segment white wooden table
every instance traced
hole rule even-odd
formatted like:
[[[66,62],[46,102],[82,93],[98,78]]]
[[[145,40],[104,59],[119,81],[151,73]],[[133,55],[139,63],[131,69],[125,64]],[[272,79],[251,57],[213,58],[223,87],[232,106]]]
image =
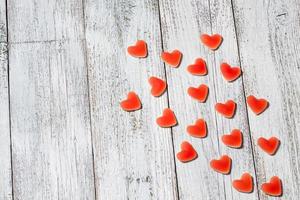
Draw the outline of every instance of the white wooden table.
[[[110,200],[135,199],[139,200],[154,199],[211,200],[282,199],[299,200],[300,194],[300,0],[294,0],[135,0],[0,0],[0,199],[32,200],[55,199],[93,199]],[[129,113],[120,110],[119,103],[129,90],[137,91],[143,103],[143,110]],[[243,149],[231,149],[223,145],[218,138],[235,127],[241,129],[244,135]],[[231,174],[225,176],[210,170],[209,161],[225,153],[232,157],[233,163]],[[271,106],[262,115],[256,116],[246,108],[245,97],[251,94],[268,99]],[[191,141],[200,156],[195,161],[184,164],[174,158],[183,140]],[[276,174],[283,180],[283,197],[268,197],[260,189],[260,185]],[[258,148],[256,141],[259,136],[276,136],[282,141],[276,156],[269,156]],[[219,64],[223,61],[242,67],[243,77],[232,83],[226,83],[220,75]],[[240,193],[232,188],[231,182],[247,171],[254,176],[255,190],[249,194]],[[186,132],[186,126],[199,117],[205,118],[208,124],[208,137],[204,139],[191,138]],[[170,129],[162,129],[156,125],[155,120],[168,105],[176,114],[180,125]],[[226,119],[215,113],[214,104],[232,98],[239,105],[234,119]],[[171,50],[176,48],[183,52],[183,59],[180,67],[176,69],[165,66],[159,57],[162,50]],[[221,48],[215,52],[210,51],[199,42],[200,33],[220,33],[225,38]],[[200,104],[188,97],[186,91],[189,86],[195,86],[205,82],[210,88],[209,98],[205,104]],[[168,92],[159,98],[152,98],[147,80],[152,75],[168,80]],[[126,55],[127,46],[133,44],[138,38],[148,42],[149,56],[145,59],[136,59]],[[194,77],[187,73],[186,67],[198,57],[206,58],[209,74],[204,77]]]

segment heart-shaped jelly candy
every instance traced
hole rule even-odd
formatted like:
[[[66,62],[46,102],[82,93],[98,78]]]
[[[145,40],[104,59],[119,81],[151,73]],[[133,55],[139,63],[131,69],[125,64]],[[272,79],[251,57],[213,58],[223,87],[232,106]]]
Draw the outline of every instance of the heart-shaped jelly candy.
[[[211,49],[211,50],[215,50],[218,49],[221,44],[223,40],[222,36],[218,34],[215,34],[211,36],[207,34],[202,34],[200,37],[200,39],[204,45]]]
[[[135,57],[142,58],[146,57],[148,53],[147,49],[147,45],[145,41],[141,40],[138,40],[135,45],[131,46],[130,45],[127,49],[127,51],[131,56]]]
[[[268,139],[261,137],[260,137],[257,142],[258,146],[267,153],[271,155],[274,155],[278,149],[280,142],[281,141],[277,138],[275,137],[272,137]]]
[[[177,120],[174,113],[171,109],[167,108],[165,110],[164,108],[163,115],[161,117],[157,118],[157,120],[156,121],[159,126],[165,128],[175,126],[177,124]]]
[[[233,129],[235,130],[232,130],[230,134],[226,135],[223,135],[221,138],[222,142],[226,145],[233,148],[240,148],[242,145],[243,141],[243,137],[241,131],[237,129]]]
[[[171,53],[167,52],[162,52],[161,57],[163,61],[175,68],[179,66],[180,62],[181,62],[182,54],[179,50],[173,50]]]
[[[148,81],[151,86],[152,86],[151,90],[151,94],[156,97],[161,96],[164,92],[166,89],[167,85],[165,81],[159,78],[155,77],[150,77]]]
[[[138,96],[135,92],[129,92],[127,96],[127,99],[126,99],[122,101],[121,101],[120,105],[123,110],[128,111],[134,111],[140,109],[142,105],[141,104],[140,100]]]
[[[207,74],[207,70],[206,63],[202,58],[197,58],[199,59],[196,59],[194,64],[192,64],[187,67],[188,72],[192,74],[193,75],[203,76]]]
[[[280,178],[276,176],[273,176],[270,180],[270,182],[268,183],[263,183],[261,187],[262,191],[266,194],[272,196],[281,196],[282,194],[282,184]]]
[[[247,103],[248,105],[255,114],[258,115],[262,113],[268,106],[268,101],[264,99],[259,99],[252,95],[251,95],[247,97]]]
[[[207,127],[206,123],[204,119],[198,119],[195,124],[196,125],[190,125],[187,127],[187,131],[189,134],[190,135],[194,137],[203,138],[207,136]]]
[[[208,94],[209,89],[207,85],[203,84],[202,84],[197,88],[193,87],[190,87],[188,88],[188,92],[189,96],[190,96],[195,99],[202,103],[204,103],[206,101]]]
[[[231,67],[229,64],[225,63],[221,63],[221,67],[220,65],[221,72],[225,80],[229,81],[230,82],[236,80],[241,74],[241,69],[238,67]]]
[[[236,108],[236,104],[233,100],[229,100],[225,103],[217,103],[215,106],[216,111],[223,115],[224,117],[228,118],[232,118],[234,116]]]
[[[220,173],[225,174],[229,174],[231,169],[231,158],[229,156],[225,155],[223,155],[218,161],[217,159],[211,160],[210,165],[212,169]]]
[[[244,173],[241,177],[240,179],[234,180],[232,184],[235,189],[240,192],[249,193],[253,191],[253,180],[252,176],[248,173]]]
[[[181,146],[181,150],[178,154],[177,152],[177,159],[181,161],[182,162],[188,162],[193,160],[197,158],[197,153],[193,147],[189,142],[185,141],[183,142],[182,142]]]

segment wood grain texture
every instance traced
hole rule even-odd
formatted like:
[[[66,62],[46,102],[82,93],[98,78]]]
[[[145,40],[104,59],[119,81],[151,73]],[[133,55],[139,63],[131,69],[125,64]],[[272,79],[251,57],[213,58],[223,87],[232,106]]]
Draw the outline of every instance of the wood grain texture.
[[[167,71],[170,99],[170,107],[174,108],[179,120],[179,126],[173,129],[174,139],[174,144],[177,149],[183,140],[189,140],[194,144],[199,153],[199,158],[188,164],[177,163],[178,185],[181,199],[258,199],[256,187],[253,193],[249,194],[240,193],[234,190],[231,185],[232,180],[238,178],[246,171],[251,173],[255,181],[255,173],[253,161],[245,101],[243,89],[242,80],[240,79],[232,83],[227,83],[222,77],[220,73],[219,66],[221,62],[225,61],[234,65],[239,65],[238,53],[236,44],[235,33],[230,1],[212,1],[208,2],[190,1],[172,1],[162,0],[160,5],[163,36],[164,50],[171,50],[178,47],[183,53],[183,59],[180,68],[174,69],[167,67]],[[225,176],[216,174],[209,166],[209,160],[217,158],[222,154],[228,154],[233,160],[231,175]],[[186,130],[187,125],[193,123],[197,117],[204,117],[208,123],[209,136],[204,139],[196,139],[187,135]],[[220,142],[220,135],[227,134],[234,128],[240,129],[244,135],[244,143],[242,149],[230,149]],[[224,41],[221,47],[214,53],[203,46],[200,42],[199,37],[201,33],[212,33],[219,33],[224,36]],[[224,102],[229,99],[236,100],[238,108],[234,119],[227,119],[215,113],[214,106],[216,102]],[[193,100],[187,95],[186,91],[189,86],[197,86],[204,82],[210,87],[209,98],[204,105]],[[197,57],[203,57],[207,62],[209,72],[206,77],[193,77],[186,72],[186,66],[194,62]]]
[[[84,58],[84,46],[82,42],[53,42],[48,43],[39,43],[11,44],[10,49],[10,62],[11,126],[13,161],[14,199],[94,199],[93,170],[90,125],[88,106],[88,95],[86,73]]]
[[[81,1],[8,1],[8,7],[10,75],[11,136],[12,140],[13,186],[14,199],[93,199],[95,195],[93,173],[93,163],[88,95],[87,74],[85,55],[85,41],[79,40],[84,26],[76,21],[80,18],[83,23],[83,9]]]
[[[17,42],[43,41],[47,40],[49,41],[71,39],[80,38],[84,39],[84,31],[82,14],[83,12],[82,0],[21,0],[23,1],[15,0],[7,0],[9,27],[10,30],[15,30],[9,32],[10,41]]]
[[[158,5],[157,1],[147,0],[136,1],[120,0],[87,0],[85,4],[86,22],[86,30],[89,76],[91,110],[96,184],[96,199],[177,199],[177,193],[172,139],[170,129],[159,128],[155,121],[162,113],[163,109],[167,107],[167,93],[158,98],[151,96],[148,81],[149,76],[156,76],[165,79],[164,67],[159,57],[161,49]],[[129,91],[134,91],[139,95],[143,105],[142,110],[130,113],[123,111],[120,107],[119,102],[124,99]],[[129,56],[126,51],[127,47],[134,44],[139,39],[144,39],[148,44],[149,56],[144,59],[139,59]]]
[[[5,0],[1,0],[0,3],[0,42],[7,42],[7,33],[6,16],[6,2]]]
[[[199,2],[197,6],[195,1],[173,1],[165,0],[160,2],[161,24],[163,39],[163,46],[165,51],[171,51],[178,48],[183,53],[183,57],[180,67],[175,69],[166,64],[166,69],[169,87],[169,95],[170,107],[174,110],[180,124],[173,128],[174,145],[176,152],[180,151],[180,144],[185,140],[190,141],[198,153],[198,158],[190,163],[180,163],[177,159],[176,163],[179,194],[180,199],[214,199],[225,198],[224,183],[223,176],[215,172],[208,166],[211,159],[218,158],[220,154],[219,147],[219,140],[218,130],[216,126],[216,118],[214,108],[215,101],[214,86],[214,78],[212,72],[214,56],[213,53],[207,50],[200,44],[199,37],[201,32],[210,32],[210,15],[208,2]],[[208,135],[206,139],[199,139],[189,136],[186,132],[187,125],[194,124],[197,118],[203,118],[207,121]],[[190,85],[196,87],[203,83],[207,84],[210,89],[208,99],[205,104],[200,103],[192,99],[187,94],[187,90]],[[208,67],[208,75],[204,77],[196,77],[187,73],[186,69],[187,65],[192,64],[197,57],[201,57],[206,60]],[[202,13],[199,17],[198,13]]]
[[[229,134],[231,130],[236,128],[241,130],[243,134],[243,147],[240,149],[234,149],[226,147],[222,142],[221,146],[221,152],[229,155],[233,159],[232,170],[230,176],[226,176],[225,179],[226,199],[259,199],[258,194],[256,181],[255,166],[253,155],[251,139],[248,121],[247,111],[243,85],[243,78],[241,77],[234,81],[229,83],[223,77],[221,73],[220,65],[223,61],[233,66],[240,66],[239,54],[237,44],[234,20],[232,11],[231,0],[210,0],[211,23],[212,29],[212,33],[220,33],[223,37],[223,42],[220,48],[214,53],[215,57],[215,66],[211,69],[215,82],[216,102],[224,102],[229,99],[233,99],[237,105],[237,109],[233,119],[228,119],[218,114],[217,115],[218,134]],[[253,177],[255,186],[254,187],[254,191],[250,194],[241,193],[235,190],[230,183],[231,183],[233,179],[239,179],[244,172],[249,172]],[[200,15],[201,11],[197,14]]]
[[[254,140],[253,143],[257,144],[257,139],[262,136],[266,137],[277,136],[281,141],[280,147],[276,155],[270,156],[263,152],[260,148],[255,145],[255,157],[257,165],[258,179],[259,185],[268,180],[275,175],[279,176],[282,180],[283,186],[283,196],[280,198],[272,198],[265,195],[261,192],[261,199],[300,199],[300,175],[299,171],[300,165],[299,137],[300,127],[300,119],[299,115],[300,109],[300,70],[299,66],[300,62],[299,52],[300,48],[299,42],[300,34],[299,29],[300,1],[233,1],[240,52],[241,60],[244,73],[244,78],[246,95],[253,95],[265,98],[269,100],[270,104],[269,108],[259,116],[255,116],[249,109],[249,115],[251,134]]]
[[[7,40],[6,42],[7,37],[6,14],[6,10],[5,1],[0,1],[0,108],[1,112],[0,117],[0,150],[1,154],[0,159],[0,199],[8,200],[12,199],[12,193],[11,170],[11,160],[10,139],[10,135],[9,112],[9,104],[8,75],[8,71]]]

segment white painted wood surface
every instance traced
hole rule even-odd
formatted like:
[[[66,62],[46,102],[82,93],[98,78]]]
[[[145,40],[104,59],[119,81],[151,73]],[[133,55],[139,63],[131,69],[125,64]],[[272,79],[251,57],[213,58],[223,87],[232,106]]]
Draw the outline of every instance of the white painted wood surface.
[[[251,146],[249,135],[249,130],[243,90],[242,78],[232,83],[225,82],[221,75],[219,67],[221,62],[225,61],[234,65],[239,65],[234,26],[230,1],[222,1],[200,2],[199,1],[162,1],[161,8],[164,46],[166,50],[176,48],[178,48],[183,51],[183,60],[180,68],[176,69],[167,68],[168,82],[170,86],[170,105],[178,112],[179,118],[179,126],[173,129],[174,135],[174,145],[178,147],[181,142],[186,139],[190,141],[198,148],[199,154],[198,160],[188,164],[183,164],[177,161],[178,185],[181,199],[216,199],[220,198],[233,199],[258,199],[257,190],[250,194],[243,194],[234,190],[231,185],[232,180],[238,178],[246,171],[251,173],[255,181],[255,176]],[[220,175],[218,181],[216,173],[209,168],[209,160],[216,158],[223,154],[228,154],[233,160],[231,175],[226,176]],[[187,124],[192,123],[198,117],[204,117],[208,124],[208,137],[204,139],[196,139],[187,135],[185,130]],[[244,143],[242,149],[230,149],[220,142],[221,135],[230,133],[233,128],[239,128],[244,134]],[[208,101],[204,104],[199,103],[193,100],[187,95],[186,91],[189,86],[199,85],[205,82],[210,88]],[[200,35],[203,33],[211,33],[211,32],[223,35],[224,41],[220,48],[215,53],[209,50],[200,43]],[[193,77],[186,72],[186,66],[194,61],[198,57],[206,58],[209,72],[207,77]],[[227,119],[215,113],[214,106],[217,102],[224,102],[229,99],[233,99],[237,104],[237,111],[234,119]],[[219,183],[219,187],[212,187],[218,185]]]
[[[71,0],[35,1],[1,0],[0,5],[0,121],[0,199],[143,199],[292,199],[300,199],[300,160],[299,155],[300,133],[300,48],[299,44],[300,2],[296,0],[282,1],[210,0],[206,1],[188,0],[138,0]],[[278,175],[283,180],[283,196],[278,198],[267,197],[260,189],[261,184],[269,180],[272,175]],[[209,168],[209,161],[223,154],[231,156],[233,163],[231,174],[223,176]],[[254,176],[255,190],[249,194],[240,193],[232,188],[231,182],[247,171]],[[245,98],[248,94],[269,99],[270,107],[259,116],[255,116],[245,105]],[[119,103],[131,89],[139,95],[143,104],[142,110],[128,113],[121,110]],[[243,132],[244,142],[242,149],[230,149],[219,140],[222,135],[229,132],[234,128],[239,128]],[[194,162],[182,164],[175,157],[183,140],[191,141],[199,156]],[[160,129],[154,121],[162,114],[162,110],[169,106],[174,110],[180,124],[172,129]],[[276,156],[269,156],[256,145],[259,136],[269,137],[276,136],[282,141]],[[225,119],[214,111],[214,104],[231,98],[237,102],[237,113],[233,119]],[[234,66],[241,66],[244,76],[231,83],[227,83],[220,74],[219,64],[224,61]],[[160,58],[160,52],[167,50],[180,49],[184,56],[179,68],[175,69],[163,64]],[[186,126],[194,123],[197,118],[204,118],[208,125],[208,136],[203,139],[192,138],[186,132]],[[200,33],[220,33],[224,38],[222,46],[214,53],[200,43]],[[130,58],[125,49],[139,39],[144,39],[148,44],[149,56],[144,59]],[[168,81],[168,91],[159,98],[151,96],[148,81],[149,76],[157,76]],[[187,87],[198,86],[203,83],[210,87],[207,103],[199,103],[187,96]],[[208,75],[203,77],[189,75],[185,67],[201,56],[207,61]]]
[[[167,92],[160,99],[151,96],[148,80],[149,76],[157,76],[164,79],[165,77],[163,64],[160,59],[161,47],[158,5],[157,1],[151,1],[143,0],[139,1],[99,0],[87,0],[85,4],[87,49],[88,61],[93,140],[94,151],[96,190],[96,199],[177,199],[176,176],[171,133],[170,129],[159,128],[155,119],[162,114],[163,109],[167,107]],[[123,111],[120,107],[119,102],[124,99],[129,91],[135,91],[139,96],[143,105],[142,110],[129,113]],[[139,59],[129,56],[126,51],[127,47],[134,44],[139,39],[144,39],[148,44],[148,57],[144,59]]]
[[[169,96],[170,106],[178,117],[179,125],[173,128],[174,146],[176,152],[180,151],[180,145],[182,141],[187,140],[192,144],[198,153],[198,158],[190,163],[182,163],[176,160],[177,174],[179,195],[180,199],[217,199],[220,197],[225,197],[223,176],[210,169],[209,164],[210,160],[220,156],[219,144],[214,107],[215,101],[214,88],[213,90],[214,83],[212,71],[213,63],[213,54],[205,49],[200,43],[200,32],[210,32],[209,11],[209,7],[207,2],[203,2],[198,8],[189,1],[180,1],[166,0],[160,2],[161,25],[163,38],[163,47],[165,51],[171,51],[178,48],[183,54],[181,65],[177,69],[172,68],[166,64],[166,69],[169,88]],[[207,121],[208,135],[205,139],[194,138],[188,135],[186,131],[187,125],[194,124],[197,118],[203,118]],[[204,83],[209,86],[209,95],[206,103],[199,103],[186,94],[189,86],[197,87]],[[207,61],[208,71],[208,75],[203,77],[193,76],[187,72],[187,65],[192,64],[197,57],[201,57]],[[203,12],[201,16],[197,17],[198,9]],[[201,23],[206,22],[207,24]]]
[[[77,19],[83,20],[83,9],[81,1],[55,1],[8,1],[8,8],[9,40],[10,97],[11,117],[12,161],[14,199],[94,199],[93,161],[90,125],[87,74],[85,55],[85,41],[79,39],[82,35],[83,23],[78,24]]]
[[[232,170],[230,176],[225,176],[226,199],[259,199],[258,195],[254,165],[254,160],[253,156],[251,138],[249,130],[248,120],[245,97],[244,98],[243,78],[241,77],[230,83],[225,80],[221,74],[220,65],[222,62],[226,62],[233,66],[240,66],[239,56],[238,52],[234,21],[231,4],[231,0],[210,0],[210,7],[211,19],[212,33],[220,33],[223,37],[223,42],[219,49],[214,53],[215,57],[215,66],[211,69],[215,82],[215,93],[217,102],[224,102],[229,99],[233,99],[237,105],[237,109],[233,119],[228,119],[218,114],[217,117],[218,133],[222,135],[230,133],[232,129],[240,129],[243,134],[243,145],[241,149],[234,149],[226,147],[221,141],[221,151],[223,155],[225,153],[232,157]],[[243,173],[248,172],[253,176],[254,184],[254,191],[250,194],[238,192],[238,191],[232,188],[231,182],[235,179],[239,179]],[[200,15],[201,11],[197,14]]]
[[[300,119],[299,115],[300,111],[300,61],[299,52],[300,48],[299,41],[300,36],[299,27],[300,20],[299,16],[300,2],[296,0],[294,1],[234,1],[234,10],[236,21],[241,59],[244,75],[246,95],[254,95],[259,97],[263,97],[269,100],[270,106],[265,112],[256,117],[249,109],[249,115],[251,134],[254,140],[253,143],[257,144],[257,138],[261,136],[267,137],[276,136],[281,140],[281,145],[277,153],[273,156],[268,155],[255,145],[255,155],[257,166],[258,180],[259,184],[269,180],[272,176],[277,175],[282,179],[283,187],[283,196],[280,198],[271,198],[261,193],[261,199],[300,199],[300,153],[299,145]]]
[[[0,108],[1,112],[0,117],[0,154],[1,152],[0,161],[0,199],[8,200],[12,199],[12,192],[11,171],[11,156],[10,141],[9,106],[9,96],[8,77],[7,44],[7,39],[6,12],[6,8],[5,1],[1,0],[0,3]]]
[[[6,2],[5,0],[1,0],[0,3],[0,42],[7,42],[7,33],[6,16]]]

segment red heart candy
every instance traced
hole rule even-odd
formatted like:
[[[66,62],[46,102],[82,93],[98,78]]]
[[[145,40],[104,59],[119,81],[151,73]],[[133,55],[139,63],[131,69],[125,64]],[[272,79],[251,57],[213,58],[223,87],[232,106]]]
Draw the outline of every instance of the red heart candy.
[[[257,142],[258,146],[267,153],[271,155],[274,155],[276,152],[279,146],[280,142],[280,140],[278,138],[274,137],[272,137],[268,139],[261,137],[260,137]]]
[[[241,74],[241,69],[238,67],[231,67],[229,64],[225,63],[221,63],[220,69],[222,74],[225,79],[226,80],[230,82],[236,80]]]
[[[181,146],[181,150],[178,154],[177,152],[177,158],[182,162],[188,162],[193,160],[197,158],[198,154],[197,153],[193,147],[189,142],[185,141],[183,142],[182,142]]]
[[[248,173],[244,173],[241,177],[241,179],[234,180],[232,184],[235,189],[240,192],[249,193],[253,191],[253,180],[252,176]]]
[[[167,52],[162,52],[161,57],[163,61],[175,68],[179,66],[180,62],[181,62],[182,54],[179,50],[173,50],[171,53]]]
[[[222,142],[226,145],[233,148],[240,148],[242,146],[243,138],[241,131],[237,129],[235,129],[228,135],[223,135],[221,138]]]
[[[167,108],[165,110],[164,108],[163,115],[161,117],[157,118],[156,123],[157,121],[157,123],[160,127],[164,127],[165,128],[175,126],[177,124],[177,120],[174,113],[171,109]]]
[[[206,84],[201,84],[198,88],[190,87],[188,88],[188,92],[189,96],[190,96],[195,99],[202,103],[204,103],[206,101],[208,94],[209,89]]]
[[[197,58],[199,59],[196,59],[194,64],[188,66],[187,68],[188,72],[192,74],[192,75],[196,75],[203,76],[207,74],[207,70],[206,63],[202,58]]]
[[[228,100],[225,104],[221,103],[217,103],[215,106],[216,111],[223,115],[224,117],[228,118],[232,118],[234,116],[236,108],[236,103],[232,100]]]
[[[151,90],[151,94],[156,97],[161,96],[164,92],[166,89],[167,84],[166,83],[165,81],[159,78],[155,77],[150,77],[148,81],[151,86],[152,86]]]
[[[130,45],[127,49],[127,51],[131,56],[135,57],[142,58],[146,57],[148,53],[147,49],[147,45],[145,41],[141,40],[138,40],[135,45],[131,46]]]
[[[268,183],[263,183],[261,187],[262,191],[268,195],[275,196],[281,196],[282,194],[282,185],[281,181],[278,176],[273,176],[270,180],[270,182]]]
[[[123,110],[128,111],[134,111],[140,109],[142,105],[141,104],[140,100],[138,96],[135,92],[129,92],[127,96],[127,99],[122,101],[121,101],[120,105]]]
[[[223,155],[218,161],[217,159],[211,160],[210,164],[211,168],[220,173],[225,174],[229,174],[231,169],[231,158],[229,156],[225,155]]]
[[[202,34],[200,37],[200,39],[204,45],[211,49],[211,50],[215,50],[218,49],[221,44],[223,40],[222,36],[218,34],[215,34],[211,36],[207,34]]]
[[[194,137],[203,138],[207,136],[207,127],[206,123],[204,119],[198,119],[195,124],[196,125],[190,125],[187,127],[187,131],[189,134],[190,135]]]
[[[269,103],[268,102],[267,100],[263,99],[257,99],[255,96],[251,95],[247,97],[247,103],[248,105],[255,114],[258,115],[263,112],[267,108]]]

